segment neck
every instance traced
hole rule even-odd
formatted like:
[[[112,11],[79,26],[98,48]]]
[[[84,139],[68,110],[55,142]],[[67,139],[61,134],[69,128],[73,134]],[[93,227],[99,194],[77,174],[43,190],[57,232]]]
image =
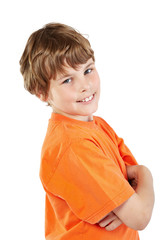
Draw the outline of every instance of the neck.
[[[81,121],[90,122],[88,121],[93,121],[93,115],[88,116],[74,115],[68,114],[63,112],[63,113],[60,112],[53,109],[53,112],[59,114],[63,115],[70,118]]]

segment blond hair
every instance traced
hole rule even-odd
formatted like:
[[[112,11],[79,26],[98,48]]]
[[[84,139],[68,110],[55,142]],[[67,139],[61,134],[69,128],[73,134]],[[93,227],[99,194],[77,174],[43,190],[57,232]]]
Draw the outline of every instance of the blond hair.
[[[91,57],[94,61],[94,53],[92,49],[88,40],[77,31],[71,27],[63,24],[57,23],[51,23],[46,25],[42,28],[32,33],[28,40],[20,61],[20,70],[23,76],[24,80],[24,88],[32,94],[38,95],[41,94],[46,98],[49,88],[49,83],[51,78],[56,79],[57,73],[63,73],[63,69],[66,63],[73,68],[76,68],[77,65],[86,63]]]

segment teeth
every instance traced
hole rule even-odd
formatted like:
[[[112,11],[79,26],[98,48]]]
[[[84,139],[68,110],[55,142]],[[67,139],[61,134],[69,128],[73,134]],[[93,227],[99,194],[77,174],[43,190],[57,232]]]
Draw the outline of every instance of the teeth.
[[[91,95],[91,96],[82,100],[82,102],[87,102],[93,99],[93,95]]]

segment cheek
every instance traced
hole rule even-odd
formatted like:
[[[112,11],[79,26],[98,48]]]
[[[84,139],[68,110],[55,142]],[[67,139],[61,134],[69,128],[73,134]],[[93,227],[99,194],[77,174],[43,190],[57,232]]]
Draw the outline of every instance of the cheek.
[[[94,79],[94,85],[96,89],[97,87],[97,91],[100,87],[100,79],[98,73],[97,73]]]
[[[76,98],[75,93],[76,92],[70,89],[65,89],[67,90],[63,91],[59,94],[59,96],[62,103],[63,101],[64,105],[68,103],[74,102]]]
[[[73,99],[73,94],[69,91],[65,91],[62,93],[62,97],[65,101],[69,101]]]

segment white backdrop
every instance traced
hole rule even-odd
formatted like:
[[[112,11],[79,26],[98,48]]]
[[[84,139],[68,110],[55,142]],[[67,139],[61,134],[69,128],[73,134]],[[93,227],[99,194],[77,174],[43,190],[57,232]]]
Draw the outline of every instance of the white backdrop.
[[[44,193],[39,178],[40,152],[49,118],[51,113],[51,109],[24,90],[22,77],[19,71],[19,60],[28,38],[31,33],[49,22],[60,22],[73,26],[82,33],[89,35],[89,39],[95,52],[97,68],[101,78],[101,97],[98,111],[96,115],[102,116],[126,142],[139,163],[148,166],[153,173],[156,196],[156,201],[152,219],[147,228],[140,233],[141,239],[149,240],[153,238],[160,239],[159,229],[160,201],[160,193],[159,189],[160,181],[159,175],[160,165],[160,137],[160,116],[159,112],[160,106],[159,82],[160,76],[160,2],[155,0],[115,1],[102,0],[98,1],[77,0],[39,0],[25,1],[21,0],[9,1],[5,0],[0,5],[0,41],[1,91],[0,95],[1,110],[0,139],[1,143],[0,176],[0,218],[1,222],[0,229],[0,239],[6,240],[11,239],[23,240],[34,239],[44,239]]]

